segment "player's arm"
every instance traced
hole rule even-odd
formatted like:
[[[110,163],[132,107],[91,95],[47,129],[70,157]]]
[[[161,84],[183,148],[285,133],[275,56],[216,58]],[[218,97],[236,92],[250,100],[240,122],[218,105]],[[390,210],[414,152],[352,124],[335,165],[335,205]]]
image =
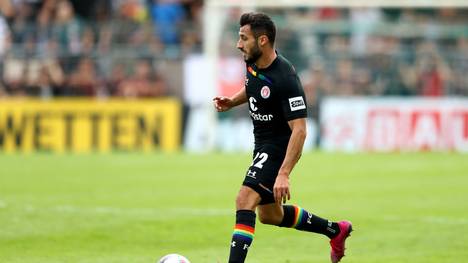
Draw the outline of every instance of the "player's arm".
[[[303,147],[307,133],[306,128],[306,118],[298,118],[287,122],[288,123],[292,132],[287,148],[286,155],[282,164],[279,170],[277,178],[274,187],[274,194],[276,202],[280,203],[281,201],[285,202],[290,199],[289,180],[289,176],[295,165],[301,156]]]
[[[218,112],[223,112],[228,110],[236,106],[243,104],[243,103],[247,102],[246,88],[244,87],[231,97],[218,96],[214,98],[213,99],[214,106],[215,108]]]

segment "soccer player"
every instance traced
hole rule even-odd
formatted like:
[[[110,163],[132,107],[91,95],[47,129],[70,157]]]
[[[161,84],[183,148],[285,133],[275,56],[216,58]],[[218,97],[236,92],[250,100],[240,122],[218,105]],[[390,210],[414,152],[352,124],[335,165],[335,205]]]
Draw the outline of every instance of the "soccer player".
[[[307,106],[302,86],[292,64],[277,52],[274,47],[276,28],[270,17],[262,13],[244,13],[240,19],[239,39],[236,47],[243,53],[243,57],[246,63],[246,73],[245,86],[234,95],[230,97],[224,97],[218,96],[213,99],[214,106],[218,112],[222,112],[244,103],[248,103],[250,116],[253,122],[254,129],[255,145],[253,153],[253,161],[246,173],[245,178],[236,199],[236,221],[230,249],[229,263],[237,263],[244,262],[254,236],[256,216],[256,210],[261,223],[273,225],[322,234],[330,238],[331,252],[331,259],[332,263],[339,262],[344,255],[346,239],[352,230],[352,225],[349,221],[332,222],[315,215],[296,205],[286,205],[286,200],[290,199],[289,177],[294,167],[301,155],[306,133]]]

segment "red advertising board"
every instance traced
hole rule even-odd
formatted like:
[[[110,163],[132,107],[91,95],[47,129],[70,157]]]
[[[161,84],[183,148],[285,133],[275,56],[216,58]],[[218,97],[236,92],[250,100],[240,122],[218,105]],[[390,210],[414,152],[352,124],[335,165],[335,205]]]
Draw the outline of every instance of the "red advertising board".
[[[419,99],[351,98],[344,99],[336,98],[329,98],[322,105],[321,124],[323,128],[322,147],[327,150],[333,150],[356,151],[360,150],[375,151],[429,151],[452,150],[464,152],[468,152],[468,100],[456,99]]]

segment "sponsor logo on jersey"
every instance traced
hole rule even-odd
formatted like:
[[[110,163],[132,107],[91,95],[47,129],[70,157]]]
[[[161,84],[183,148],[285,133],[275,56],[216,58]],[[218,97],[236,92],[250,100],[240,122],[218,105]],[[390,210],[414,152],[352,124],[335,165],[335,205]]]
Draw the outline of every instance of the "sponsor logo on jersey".
[[[252,111],[248,111],[250,112],[250,116],[251,116],[253,120],[260,121],[271,121],[273,119],[273,115],[271,114],[265,114],[265,115],[253,113]]]
[[[260,92],[262,98],[266,99],[270,97],[270,88],[267,86],[263,86]]]
[[[258,108],[256,107],[254,103],[257,102],[255,98],[254,97],[250,97],[249,100],[249,106],[252,112],[253,111],[257,111]]]
[[[249,104],[250,110],[249,112],[253,120],[260,121],[270,121],[273,119],[273,115],[271,114],[264,114],[266,115],[261,114],[253,113],[259,109],[255,106],[255,103],[258,101],[253,97],[249,97]]]
[[[295,111],[303,109],[307,108],[306,107],[304,100],[302,96],[298,96],[298,97],[289,98],[289,102],[291,111]]]

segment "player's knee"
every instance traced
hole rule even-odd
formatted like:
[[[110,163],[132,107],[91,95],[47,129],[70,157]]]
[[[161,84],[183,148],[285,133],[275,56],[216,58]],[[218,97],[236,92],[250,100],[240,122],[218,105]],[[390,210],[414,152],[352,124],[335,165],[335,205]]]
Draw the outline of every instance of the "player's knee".
[[[255,211],[256,208],[260,200],[259,194],[255,192],[249,188],[245,187],[242,187],[237,196],[236,201],[236,206],[237,210],[250,210]]]
[[[237,210],[255,210],[255,206],[251,200],[245,195],[239,194],[236,199],[236,206]]]
[[[236,202],[235,200],[237,210],[242,209],[239,207],[242,207],[244,205],[245,201],[244,199],[246,199],[240,195],[239,194],[236,198]]]

